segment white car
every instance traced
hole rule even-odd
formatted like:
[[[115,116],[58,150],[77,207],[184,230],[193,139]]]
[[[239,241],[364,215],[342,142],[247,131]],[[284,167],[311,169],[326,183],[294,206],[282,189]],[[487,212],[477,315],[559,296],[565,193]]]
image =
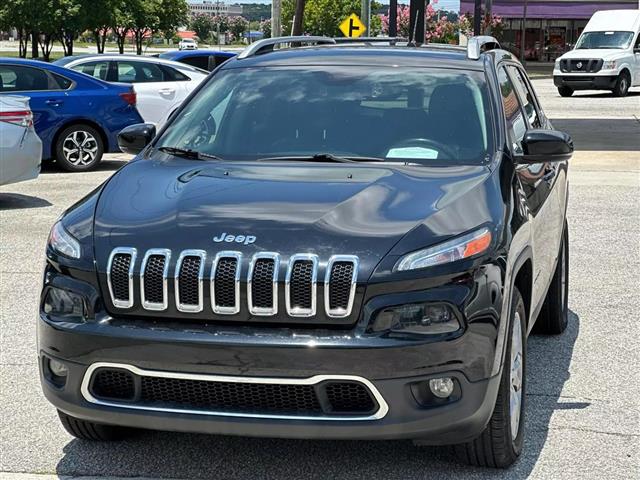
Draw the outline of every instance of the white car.
[[[640,86],[640,10],[603,10],[594,13],[577,42],[575,48],[557,59],[554,68],[554,83],[562,97],[571,96],[575,90],[611,90],[615,96],[622,97],[626,96],[630,87]]]
[[[29,98],[23,96],[1,95],[0,100],[0,185],[4,185],[19,182],[36,178],[40,172],[42,153],[42,143],[35,131],[33,125],[33,115],[29,105]]]
[[[196,41],[192,39],[185,38],[180,41],[178,45],[179,50],[197,50],[198,46]]]
[[[152,57],[112,54],[114,55],[83,55],[63,58],[53,63],[108,81],[132,84],[137,95],[137,108],[145,122],[157,123],[177,108],[182,102],[207,76],[209,72],[186,64]]]

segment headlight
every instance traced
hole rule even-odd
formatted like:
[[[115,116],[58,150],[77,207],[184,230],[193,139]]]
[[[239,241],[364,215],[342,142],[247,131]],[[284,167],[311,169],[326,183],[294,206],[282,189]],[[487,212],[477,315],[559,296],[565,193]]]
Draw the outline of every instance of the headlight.
[[[386,308],[378,313],[371,327],[371,332],[380,332],[389,331],[395,333],[413,334],[422,335],[434,335],[450,333],[458,331],[461,327],[459,320],[451,308],[445,304],[436,304],[424,303],[422,304],[410,304]]]
[[[487,228],[483,228],[435,246],[414,252],[406,255],[399,260],[394,269],[397,271],[402,271],[418,269],[447,263],[468,258],[486,251],[491,242],[491,233]]]
[[[560,58],[559,58],[555,60],[555,68],[559,69],[560,68],[560,64],[561,62]]]
[[[69,233],[65,230],[60,221],[52,227],[48,242],[49,246],[55,251],[60,254],[71,258],[78,259],[81,257],[81,248],[79,242]]]
[[[615,60],[611,60],[613,61],[604,61],[603,65],[603,69],[607,70],[616,69],[617,64]]]
[[[56,317],[61,317],[68,321],[72,321],[81,322],[85,316],[84,302],[81,296],[73,292],[54,287],[51,287],[47,292],[44,300],[43,307],[44,312],[52,315]]]

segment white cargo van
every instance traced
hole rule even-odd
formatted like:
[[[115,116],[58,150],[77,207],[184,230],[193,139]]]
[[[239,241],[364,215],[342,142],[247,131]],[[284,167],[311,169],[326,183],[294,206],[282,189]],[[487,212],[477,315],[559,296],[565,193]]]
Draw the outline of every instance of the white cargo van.
[[[626,96],[630,87],[640,85],[640,10],[609,10],[595,12],[578,40],[574,49],[566,53],[556,60],[553,73],[554,82],[561,96],[566,97],[571,96],[575,90],[587,90],[591,89],[610,90],[618,97]]]

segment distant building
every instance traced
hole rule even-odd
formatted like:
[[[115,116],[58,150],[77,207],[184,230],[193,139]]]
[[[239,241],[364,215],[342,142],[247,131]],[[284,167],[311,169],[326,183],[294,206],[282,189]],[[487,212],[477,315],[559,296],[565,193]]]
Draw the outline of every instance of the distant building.
[[[573,47],[589,19],[596,10],[638,9],[638,0],[528,0],[525,27],[525,53],[528,60],[552,61],[566,51]],[[503,18],[504,30],[501,40],[501,44],[515,53],[520,51],[524,5],[524,0],[493,0],[492,13]],[[460,0],[460,13],[465,14],[469,13],[473,14],[474,8],[474,0]]]
[[[243,10],[241,5],[229,5],[221,1],[209,0],[205,0],[197,3],[189,3],[190,12],[192,15],[196,14],[221,15],[225,16],[234,15],[241,15]]]

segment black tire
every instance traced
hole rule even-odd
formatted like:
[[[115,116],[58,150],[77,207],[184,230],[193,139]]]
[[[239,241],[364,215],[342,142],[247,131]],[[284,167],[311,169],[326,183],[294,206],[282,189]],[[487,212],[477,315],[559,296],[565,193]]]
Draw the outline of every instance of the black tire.
[[[561,97],[570,97],[573,95],[574,91],[573,89],[567,86],[562,86],[558,87],[558,93],[559,93]]]
[[[93,127],[83,124],[76,124],[65,128],[58,136],[56,141],[55,150],[57,163],[62,169],[73,172],[88,171],[94,168],[101,160],[104,153],[104,146],[102,138],[99,132]]]
[[[568,228],[565,223],[562,242],[556,268],[543,305],[534,327],[535,333],[553,335],[557,335],[564,332],[568,324],[568,300],[569,278],[569,243]]]
[[[613,91],[614,96],[619,97],[625,97],[628,93],[628,91],[631,85],[631,79],[629,74],[627,71],[623,71],[618,77],[615,84]]]
[[[505,360],[496,403],[491,419],[485,429],[479,437],[467,443],[454,446],[456,455],[462,462],[475,466],[498,468],[506,468],[512,465],[517,459],[522,451],[524,432],[526,377],[526,314],[523,299],[515,285],[512,295]],[[515,425],[516,433],[515,438],[512,433],[510,401],[512,382],[511,376],[513,331],[519,318],[521,348],[521,362],[520,405],[519,420]]]
[[[94,441],[108,441],[121,440],[131,436],[133,430],[123,427],[113,426],[94,423],[72,417],[58,410],[58,415],[63,426],[67,432],[78,439]]]

